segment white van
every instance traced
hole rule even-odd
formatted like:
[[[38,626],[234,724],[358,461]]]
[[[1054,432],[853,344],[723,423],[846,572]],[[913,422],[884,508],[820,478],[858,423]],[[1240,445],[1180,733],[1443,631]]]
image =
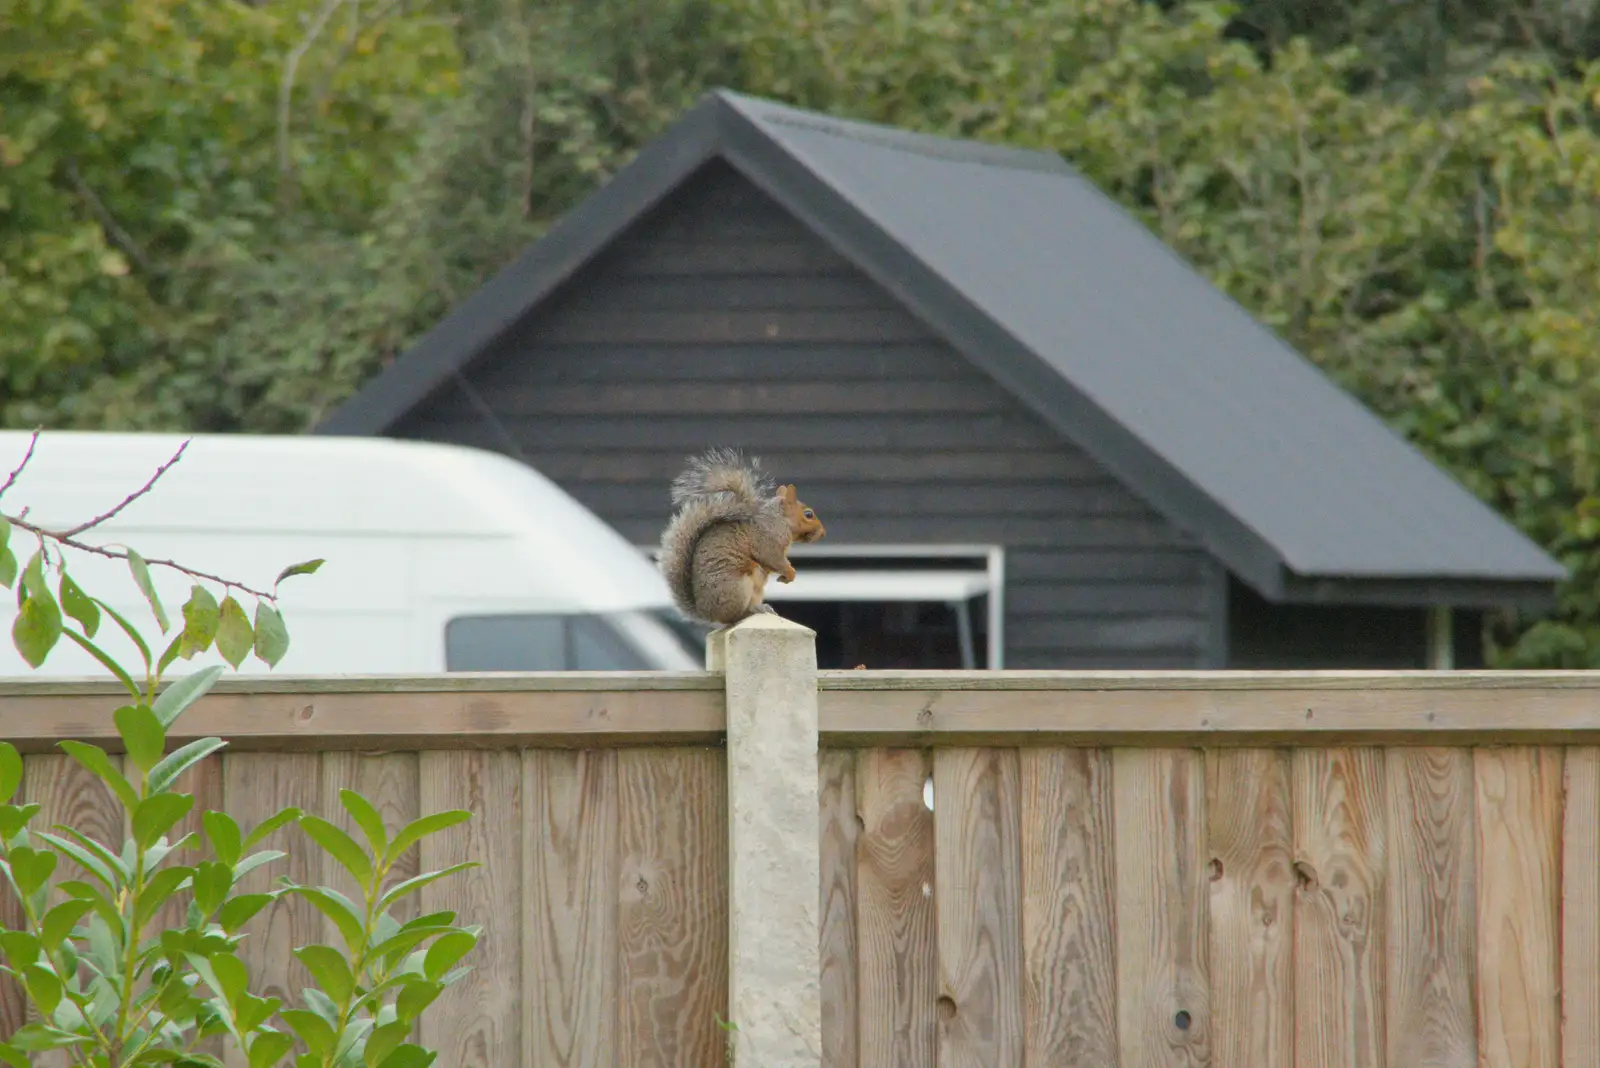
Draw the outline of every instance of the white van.
[[[80,537],[91,545],[129,545],[148,560],[166,559],[258,589],[269,589],[281,567],[319,557],[327,562],[314,574],[285,580],[278,600],[292,643],[274,670],[250,656],[242,674],[423,674],[449,671],[692,670],[701,666],[690,631],[677,621],[664,580],[625,539],[536,470],[500,454],[466,447],[375,438],[307,436],[194,435],[184,454],[146,495]],[[189,435],[45,431],[21,475],[0,501],[0,510],[54,531],[68,528],[105,512],[141,488]],[[141,629],[157,653],[166,643],[125,562],[67,550],[68,573]],[[37,672],[23,661],[9,638],[16,599],[0,591],[0,677],[105,677],[106,669],[64,638]],[[166,567],[151,566],[152,579],[175,625],[193,580]],[[31,433],[0,430],[0,482],[24,458]],[[130,669],[141,663],[131,644],[108,619],[95,639]],[[32,555],[38,539],[17,528],[9,541],[21,565]],[[222,661],[214,650],[172,670],[173,676]],[[253,618],[255,599],[241,595],[240,602]]]

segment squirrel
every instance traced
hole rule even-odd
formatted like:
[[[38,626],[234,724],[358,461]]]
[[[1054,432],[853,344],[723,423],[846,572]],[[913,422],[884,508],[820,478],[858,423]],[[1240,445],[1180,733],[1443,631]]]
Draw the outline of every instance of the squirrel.
[[[689,460],[688,468],[672,482],[671,499],[676,512],[662,534],[658,565],[669,586],[676,606],[685,617],[704,623],[730,625],[757,613],[774,613],[762,600],[767,579],[775,573],[781,583],[792,582],[796,574],[786,555],[792,542],[813,542],[823,537],[826,529],[813,510],[797,499],[794,485],[773,486],[760,469],[759,461],[729,449],[713,449]]]

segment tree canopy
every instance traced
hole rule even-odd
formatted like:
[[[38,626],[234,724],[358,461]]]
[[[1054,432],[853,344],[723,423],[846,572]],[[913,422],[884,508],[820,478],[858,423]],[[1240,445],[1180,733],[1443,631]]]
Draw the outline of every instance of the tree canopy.
[[[133,0],[118,6],[62,0],[0,0],[0,25],[15,26],[0,49],[0,413],[5,423],[294,431],[317,419],[716,84],[852,117],[1060,152],[1209,276],[1574,570],[1555,619],[1499,627],[1501,664],[1600,667],[1600,241],[1600,6],[1539,0],[1445,5],[1142,2],[1138,0],[662,0],[646,5],[616,0]]]

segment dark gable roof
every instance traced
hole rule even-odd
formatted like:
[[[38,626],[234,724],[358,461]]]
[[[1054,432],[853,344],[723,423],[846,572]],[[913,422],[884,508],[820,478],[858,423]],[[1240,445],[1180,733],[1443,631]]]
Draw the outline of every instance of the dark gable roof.
[[[784,206],[1053,425],[1202,542],[1224,564],[1269,599],[1548,605],[1554,583],[1567,577],[1563,567],[1412,447],[1058,157],[838,120],[727,92],[716,92],[472,296],[314,431],[333,434],[382,434],[708,161],[719,156]]]

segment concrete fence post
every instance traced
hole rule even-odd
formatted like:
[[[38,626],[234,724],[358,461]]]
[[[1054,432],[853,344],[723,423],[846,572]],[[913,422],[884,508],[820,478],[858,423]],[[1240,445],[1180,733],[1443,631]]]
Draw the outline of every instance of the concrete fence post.
[[[729,849],[729,1020],[733,1027],[734,1064],[739,1068],[819,1068],[821,1056],[818,725],[815,632],[772,614],[761,614],[709,636],[706,668],[726,674]]]

